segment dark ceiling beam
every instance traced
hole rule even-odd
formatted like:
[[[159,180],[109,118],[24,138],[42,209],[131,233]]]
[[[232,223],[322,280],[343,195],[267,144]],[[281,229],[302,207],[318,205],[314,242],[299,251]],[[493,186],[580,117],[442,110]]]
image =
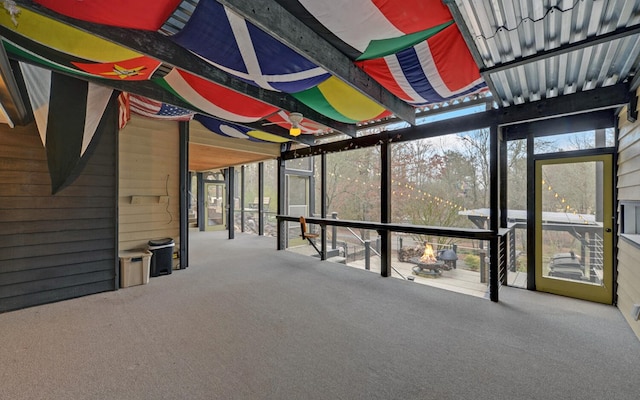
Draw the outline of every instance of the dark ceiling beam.
[[[592,113],[604,110],[609,110],[613,113],[614,109],[629,102],[629,84],[618,84],[612,86],[541,100],[536,102],[490,110],[481,113],[471,114],[402,129],[330,143],[295,150],[283,153],[282,158],[288,159],[350,150],[378,145],[387,142],[402,142],[465,132],[486,128],[495,125],[501,126],[508,130],[510,125],[531,123],[535,121],[547,121],[547,129],[565,133],[565,124],[562,117],[573,116],[584,113]],[[594,129],[606,127],[607,123],[602,120],[608,118],[604,113],[597,115],[598,119],[585,116],[584,119],[592,122],[593,126],[589,128],[584,124],[576,124],[578,130]]]
[[[541,51],[529,56],[519,58],[512,61],[498,64],[492,67],[480,69],[481,74],[491,74],[533,63],[571,52],[598,45],[603,43],[607,43],[633,35],[640,35],[640,25],[629,27],[624,27],[608,33],[588,38],[578,42],[565,44],[557,48],[548,50]]]
[[[228,7],[281,42],[340,79],[383,107],[393,113],[399,118],[413,125],[415,124],[415,109],[394,95],[359,68],[345,55],[331,45],[320,36],[292,15],[276,2],[272,0],[217,0],[222,4]]]
[[[302,113],[308,119],[350,136],[355,136],[355,125],[347,124],[335,121],[321,114],[301,103],[291,96],[285,93],[270,91],[248,84],[213,66],[189,51],[173,42],[166,36],[158,32],[136,30],[95,24],[70,18],[56,13],[28,0],[16,0],[16,4],[20,6],[86,32],[118,44],[137,52],[141,53],[165,63],[187,71],[210,81],[266,103],[283,110]]]
[[[517,124],[592,111],[615,108],[629,103],[630,98],[629,87],[628,83],[623,83],[614,85],[541,100],[534,102],[502,108],[496,111],[498,114],[498,121],[499,125],[506,125]]]
[[[481,55],[477,49],[475,42],[465,22],[465,21],[454,0],[442,0],[448,7],[458,28],[459,29],[470,52],[480,71],[480,74],[487,85],[494,98],[499,100],[498,93],[489,74],[482,73],[482,69],[486,67]],[[498,100],[498,106],[502,106],[502,101]]]
[[[419,126],[413,126],[403,129],[392,131],[388,131],[373,135],[366,136],[314,146],[302,149],[297,149],[282,153],[282,158],[286,160],[296,158],[351,150],[379,145],[383,143],[393,143],[410,141],[487,128],[493,124],[497,123],[495,110],[483,113],[471,114],[450,119],[434,122]]]
[[[610,128],[614,127],[616,118],[615,109],[608,109],[603,110],[578,114],[520,124],[516,124],[503,127],[503,133],[505,140],[512,140],[525,139],[530,133],[537,137],[551,136],[559,134],[572,133],[584,131]]]

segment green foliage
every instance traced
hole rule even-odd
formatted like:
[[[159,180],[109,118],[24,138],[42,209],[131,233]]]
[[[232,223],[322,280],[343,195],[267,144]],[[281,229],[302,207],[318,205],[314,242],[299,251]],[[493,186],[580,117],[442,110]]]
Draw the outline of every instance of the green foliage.
[[[467,266],[469,270],[475,271],[479,270],[480,266],[480,257],[476,255],[469,254],[465,256],[464,261]]]

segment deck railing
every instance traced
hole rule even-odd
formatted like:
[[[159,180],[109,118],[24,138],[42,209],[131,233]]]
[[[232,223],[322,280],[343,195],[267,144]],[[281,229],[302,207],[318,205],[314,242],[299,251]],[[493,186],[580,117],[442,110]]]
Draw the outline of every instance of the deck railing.
[[[505,282],[506,272],[508,268],[508,257],[506,251],[510,229],[493,232],[491,230],[481,229],[454,228],[392,223],[386,223],[337,219],[331,218],[306,217],[307,223],[319,225],[321,229],[321,258],[326,259],[327,249],[326,232],[327,226],[355,229],[376,230],[381,238],[381,247],[380,251],[381,263],[381,276],[388,277],[391,273],[391,233],[393,232],[479,240],[484,240],[490,242],[489,251],[489,269],[490,297],[491,301],[497,302],[500,283]],[[297,222],[301,216],[277,215],[278,225],[278,250],[286,250],[286,221]],[[503,257],[499,257],[502,246]]]

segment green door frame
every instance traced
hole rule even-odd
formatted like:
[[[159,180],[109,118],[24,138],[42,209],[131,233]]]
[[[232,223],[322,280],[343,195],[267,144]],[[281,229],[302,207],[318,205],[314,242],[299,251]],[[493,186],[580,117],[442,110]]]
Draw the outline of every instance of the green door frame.
[[[614,221],[613,154],[600,154],[598,155],[580,155],[545,157],[534,161],[535,171],[534,175],[535,189],[535,283],[536,290],[598,302],[612,304],[614,296],[613,287],[614,265],[613,255],[614,233]],[[602,278],[599,284],[568,279],[564,279],[546,276],[543,273],[544,266],[542,256],[543,249],[542,244],[543,222],[542,197],[543,190],[542,175],[542,168],[547,165],[574,164],[584,162],[602,162],[602,221],[596,222],[602,222],[603,256]]]

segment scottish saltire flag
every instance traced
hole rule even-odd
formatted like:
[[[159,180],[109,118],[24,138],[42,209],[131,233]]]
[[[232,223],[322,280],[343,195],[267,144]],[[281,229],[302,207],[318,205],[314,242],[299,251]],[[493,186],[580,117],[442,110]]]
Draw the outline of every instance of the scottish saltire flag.
[[[284,143],[290,141],[286,138],[262,131],[256,130],[237,124],[235,124],[199,114],[196,114],[195,119],[212,132],[222,136],[241,139],[247,139],[253,141],[261,142]]]
[[[80,174],[86,163],[86,155],[100,132],[106,129],[116,130],[117,120],[114,112],[112,127],[103,119],[114,90],[28,64],[20,63],[20,67],[41,139],[46,149],[48,166],[53,194],[70,184]]]
[[[183,28],[171,37],[176,43],[188,49],[213,65],[247,82],[265,89],[290,93],[304,90],[317,85],[330,76],[325,70],[317,66],[214,0],[200,0],[192,16]]]
[[[157,0],[151,1],[113,0],[87,0],[83,1],[73,0],[34,0],[34,2],[61,14],[77,19],[100,24],[120,27],[154,31],[159,29],[183,0]]]
[[[181,70],[173,69],[164,77],[154,81],[161,86],[178,96],[204,113],[224,120],[242,123],[255,122],[278,111],[275,107],[206,80],[197,76]]]
[[[194,115],[192,111],[148,98],[139,95],[129,94],[129,103],[131,112],[150,118],[157,119],[179,121],[188,121],[192,119]]]
[[[447,100],[486,90],[487,88],[457,26],[453,25],[425,41],[394,54],[379,58],[355,63],[382,85],[397,96],[412,105],[419,106],[431,103],[438,103]]]

